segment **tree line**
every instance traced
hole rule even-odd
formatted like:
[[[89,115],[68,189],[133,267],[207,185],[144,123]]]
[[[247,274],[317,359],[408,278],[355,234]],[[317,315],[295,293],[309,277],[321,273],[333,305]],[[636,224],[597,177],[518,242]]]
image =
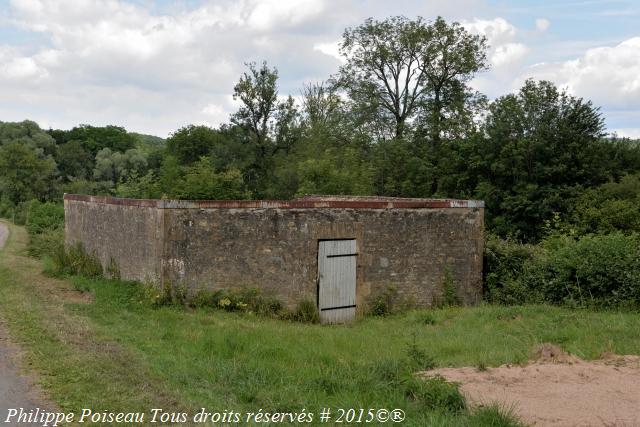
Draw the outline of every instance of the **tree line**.
[[[468,33],[460,24],[439,18],[432,20],[393,17],[382,20],[368,19],[359,26],[346,29],[339,49],[345,63],[323,82],[303,85],[299,99],[279,94],[278,70],[266,63],[249,63],[232,90],[240,105],[228,122],[216,128],[191,124],[175,131],[166,139],[128,132],[121,127],[80,125],[70,130],[42,130],[35,122],[0,123],[0,208],[5,215],[30,200],[59,201],[63,192],[143,198],[222,199],[286,199],[305,194],[338,194],[481,199],[487,204],[487,226],[492,233],[526,242],[537,242],[545,238],[553,225],[584,234],[602,229],[635,231],[640,228],[639,198],[640,143],[606,135],[604,119],[596,106],[546,81],[527,80],[519,90],[491,101],[470,86],[471,79],[488,68],[486,38]]]

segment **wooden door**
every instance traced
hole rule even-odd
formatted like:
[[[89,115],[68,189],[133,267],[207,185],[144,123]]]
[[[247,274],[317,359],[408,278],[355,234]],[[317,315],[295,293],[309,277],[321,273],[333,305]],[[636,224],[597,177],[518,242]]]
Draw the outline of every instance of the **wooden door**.
[[[318,305],[321,323],[340,323],[349,321],[355,318],[356,306],[356,242],[353,238],[349,240],[333,240],[319,241],[318,252]]]

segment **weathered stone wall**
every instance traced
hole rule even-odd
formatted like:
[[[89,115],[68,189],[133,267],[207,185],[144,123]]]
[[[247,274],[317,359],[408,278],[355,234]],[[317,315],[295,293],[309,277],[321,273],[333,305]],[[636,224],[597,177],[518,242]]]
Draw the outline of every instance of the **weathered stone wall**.
[[[121,205],[110,204],[108,200],[77,201],[78,196],[67,196],[65,203],[67,215],[67,243],[82,241],[105,262],[111,257],[118,263],[123,277],[139,280],[143,276],[156,282],[182,283],[191,290],[248,287],[256,287],[292,307],[304,297],[315,301],[316,291],[318,241],[325,239],[357,239],[357,304],[362,307],[368,298],[394,285],[402,298],[427,307],[442,293],[445,271],[450,271],[459,296],[467,304],[477,303],[481,295],[483,239],[483,206],[481,202],[447,201],[357,200],[310,199],[291,202],[186,202],[164,201],[120,201]],[[126,203],[146,204],[150,206],[127,206]]]
[[[160,270],[163,248],[162,210],[158,209],[155,202],[133,204],[117,203],[118,199],[95,197],[65,195],[64,205],[65,209],[65,241],[67,245],[81,243],[86,251],[96,255],[106,269],[112,259],[119,269],[122,278],[144,282],[160,283]]]

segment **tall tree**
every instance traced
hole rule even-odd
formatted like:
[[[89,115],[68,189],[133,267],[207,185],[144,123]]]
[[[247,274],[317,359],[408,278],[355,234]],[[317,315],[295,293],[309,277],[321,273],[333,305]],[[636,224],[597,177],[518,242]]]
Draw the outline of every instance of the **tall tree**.
[[[0,195],[15,204],[32,199],[47,200],[55,190],[56,166],[55,162],[50,156],[44,157],[39,155],[36,150],[17,140],[3,145],[0,149]]]
[[[254,62],[247,64],[249,70],[244,72],[239,81],[234,87],[233,98],[241,101],[242,105],[236,113],[232,115],[231,121],[249,131],[260,149],[266,154],[268,141],[275,113],[278,107],[278,94],[277,85],[278,73],[275,68],[270,69],[265,61],[259,69]]]
[[[552,218],[555,212],[566,212],[571,201],[583,188],[597,185],[607,180],[609,175],[607,170],[608,142],[603,140],[604,132],[604,122],[598,109],[590,102],[561,91],[552,82],[528,80],[518,93],[504,96],[496,100],[490,107],[485,130],[487,137],[475,144],[475,154],[467,156],[470,173],[478,179],[477,196],[484,199],[490,208],[489,225],[501,234],[517,234],[524,239],[531,240],[538,238],[544,221]]]
[[[238,111],[231,116],[231,122],[245,131],[248,137],[247,141],[254,149],[255,155],[253,164],[245,171],[245,177],[247,182],[256,195],[261,195],[266,187],[273,171],[273,164],[274,156],[279,152],[289,153],[299,136],[299,115],[292,96],[279,102],[277,85],[278,73],[276,69],[270,69],[265,61],[259,69],[254,62],[247,64],[249,70],[244,72],[239,81],[234,88],[234,99],[241,100],[241,105]]]
[[[345,90],[354,104],[355,109],[365,120],[375,123],[384,123],[386,136],[403,138],[410,123],[421,113],[430,123],[430,133],[433,141],[438,142],[444,127],[443,122],[449,113],[460,108],[461,101],[469,96],[470,90],[466,84],[475,73],[486,68],[486,41],[484,37],[470,34],[458,23],[447,24],[440,16],[432,24],[420,18],[412,20],[398,16],[379,21],[368,18],[363,25],[345,30],[340,50],[346,61],[340,70],[336,83]]]

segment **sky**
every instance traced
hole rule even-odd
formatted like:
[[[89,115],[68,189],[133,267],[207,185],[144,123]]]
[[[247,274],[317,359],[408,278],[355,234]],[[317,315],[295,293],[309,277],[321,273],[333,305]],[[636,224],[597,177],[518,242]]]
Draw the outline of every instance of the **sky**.
[[[337,72],[341,62],[337,47],[345,28],[358,26],[367,18],[383,19],[395,15],[432,20],[439,16],[462,23],[468,31],[488,37],[490,69],[477,75],[471,85],[492,99],[518,90],[527,78],[550,80],[574,95],[588,99],[600,108],[609,132],[640,139],[640,0],[625,0],[293,0],[0,0],[0,121],[36,120],[41,127],[67,129],[80,124],[123,126],[128,130],[166,137],[179,128],[191,124],[220,125],[239,107],[232,97],[233,87],[249,62],[266,62],[279,70],[279,94],[299,96],[304,83],[321,82]]]

